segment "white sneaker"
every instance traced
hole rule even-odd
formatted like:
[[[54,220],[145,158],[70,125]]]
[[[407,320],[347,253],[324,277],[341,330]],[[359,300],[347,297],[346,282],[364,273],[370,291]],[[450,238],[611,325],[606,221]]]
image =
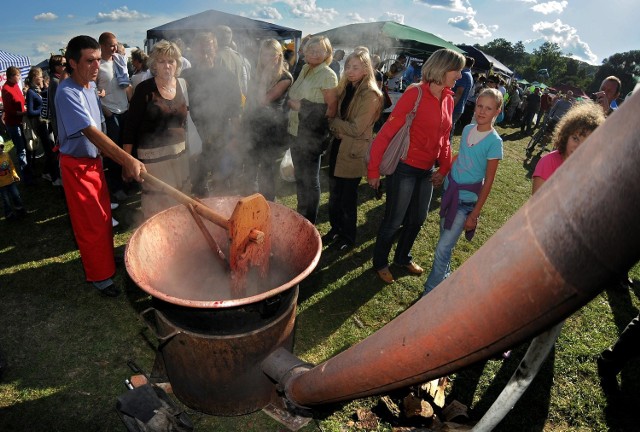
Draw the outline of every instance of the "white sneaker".
[[[63,186],[61,178],[59,178],[52,182],[53,187],[54,186]]]
[[[113,203],[113,202],[109,205],[111,205],[111,210],[114,210],[118,208],[119,206],[119,204],[117,203]]]
[[[112,217],[112,225],[113,227],[117,227],[119,224],[119,223],[116,219]]]

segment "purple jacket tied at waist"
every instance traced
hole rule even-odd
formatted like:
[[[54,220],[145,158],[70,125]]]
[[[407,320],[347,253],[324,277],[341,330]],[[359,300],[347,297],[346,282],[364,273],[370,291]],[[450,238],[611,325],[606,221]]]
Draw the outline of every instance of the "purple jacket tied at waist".
[[[448,182],[448,186],[442,197],[440,212],[440,216],[445,218],[444,229],[450,229],[457,213],[459,198],[459,190],[465,190],[474,193],[478,195],[483,185],[483,181],[469,184],[458,184],[452,177],[450,173],[447,176]]]

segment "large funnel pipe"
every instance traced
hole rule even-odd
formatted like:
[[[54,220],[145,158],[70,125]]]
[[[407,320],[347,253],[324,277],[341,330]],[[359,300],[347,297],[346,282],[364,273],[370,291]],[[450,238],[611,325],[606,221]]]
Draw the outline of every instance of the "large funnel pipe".
[[[640,183],[637,176],[640,163],[640,94],[636,94],[605,122],[553,176],[496,234],[441,285],[387,325],[363,341],[310,370],[289,374],[280,382],[291,402],[303,407],[365,397],[433,379],[445,375],[521,343],[564,319],[591,300],[609,284],[625,274],[640,257],[640,228],[637,211],[640,205]]]

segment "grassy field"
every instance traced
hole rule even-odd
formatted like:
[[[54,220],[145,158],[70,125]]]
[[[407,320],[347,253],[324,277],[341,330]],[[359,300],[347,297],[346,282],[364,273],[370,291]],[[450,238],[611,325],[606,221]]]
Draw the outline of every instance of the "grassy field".
[[[115,299],[103,298],[86,282],[72,234],[62,190],[39,178],[34,187],[20,187],[29,215],[16,222],[0,219],[0,344],[9,364],[0,383],[0,431],[121,431],[125,429],[114,409],[117,396],[126,391],[122,381],[132,374],[126,363],[131,358],[148,372],[152,367],[157,342],[138,314],[150,305],[150,297],[130,282],[122,265],[114,278],[125,294]],[[637,313],[639,285],[632,290],[606,290],[567,320],[556,346],[533,384],[496,430],[507,431],[638,431],[635,412],[640,402],[640,375],[636,361],[621,374],[625,402],[607,401],[599,386],[595,366],[595,356],[616,339],[619,333]],[[408,308],[420,297],[425,277],[415,277],[395,269],[397,283],[385,286],[371,269],[370,261],[376,232],[384,210],[384,200],[376,200],[364,181],[360,190],[358,246],[346,254],[325,248],[316,271],[300,285],[294,354],[311,363],[320,363],[368,336]],[[452,265],[456,269],[508,220],[530,195],[530,175],[540,154],[525,160],[526,139],[510,128],[498,128],[504,139],[504,159],[500,164],[494,189],[486,205],[476,237],[472,242],[460,241],[454,253]],[[526,345],[515,347],[509,360],[487,360],[452,375],[447,397],[469,405],[470,423],[478,420],[496,398],[526,350]],[[261,412],[239,417],[215,417],[187,410],[198,431],[282,431],[287,429]],[[369,398],[314,410],[314,420],[302,431],[354,431],[353,421],[357,409],[375,407],[380,399]],[[429,270],[437,237],[439,195],[435,194],[431,211],[412,252],[416,261]],[[115,242],[119,254],[139,222],[139,195],[134,194],[113,213],[121,223],[116,230]],[[328,232],[326,180],[323,176],[323,191],[318,228],[321,234]],[[295,192],[292,184],[280,183],[279,202],[295,209]],[[383,421],[376,430],[391,430],[393,424]],[[637,283],[640,270],[637,265],[630,274]]]

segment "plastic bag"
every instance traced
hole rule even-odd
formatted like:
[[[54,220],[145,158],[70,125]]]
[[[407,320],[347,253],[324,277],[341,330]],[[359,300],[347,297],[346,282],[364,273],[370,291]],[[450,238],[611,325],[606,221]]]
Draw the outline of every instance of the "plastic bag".
[[[291,153],[290,149],[287,149],[282,160],[280,164],[280,175],[283,180],[289,182],[295,182],[294,169]]]

